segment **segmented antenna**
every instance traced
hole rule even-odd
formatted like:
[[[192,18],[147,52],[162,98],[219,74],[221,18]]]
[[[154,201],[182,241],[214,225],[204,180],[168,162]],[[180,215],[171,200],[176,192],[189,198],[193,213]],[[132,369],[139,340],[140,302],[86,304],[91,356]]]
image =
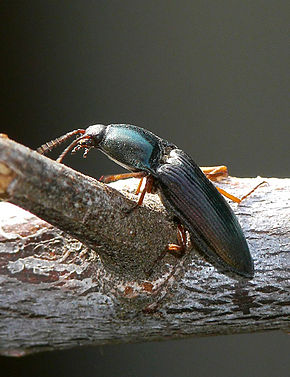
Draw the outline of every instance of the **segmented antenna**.
[[[66,134],[48,142],[42,145],[38,148],[37,147],[37,152],[41,154],[45,154],[49,152],[56,147],[64,142],[72,136],[79,134],[84,134],[86,130],[82,129],[78,129],[70,132]]]

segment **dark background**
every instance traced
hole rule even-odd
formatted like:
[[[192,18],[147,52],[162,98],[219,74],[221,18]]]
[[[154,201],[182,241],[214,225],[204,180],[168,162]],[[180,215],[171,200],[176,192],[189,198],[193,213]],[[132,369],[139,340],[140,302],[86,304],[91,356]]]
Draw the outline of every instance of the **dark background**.
[[[289,177],[289,78],[288,74],[289,54],[288,44],[290,7],[288,1],[203,1],[44,1],[0,1],[1,50],[0,69],[1,77],[0,130],[16,140],[32,148],[76,128],[82,128],[95,123],[130,123],[144,127],[173,142],[186,151],[201,165],[227,164],[232,175],[239,176]],[[191,339],[171,342],[108,346],[41,354],[21,359],[0,358],[0,376],[50,376],[54,375],[87,376],[225,376],[287,376],[289,372],[289,338],[281,332]],[[66,159],[67,163],[80,170],[95,177],[121,170],[100,153],[91,152],[86,162],[78,155]]]

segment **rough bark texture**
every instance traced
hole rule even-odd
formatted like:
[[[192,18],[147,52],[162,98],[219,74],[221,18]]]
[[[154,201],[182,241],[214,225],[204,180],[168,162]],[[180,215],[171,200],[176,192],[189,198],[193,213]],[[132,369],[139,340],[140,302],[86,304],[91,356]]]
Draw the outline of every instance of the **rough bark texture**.
[[[2,136],[0,140],[0,197],[34,213],[37,217],[9,203],[0,203],[0,353],[15,356],[46,349],[58,349],[82,345],[102,344],[116,342],[129,342],[182,337],[259,331],[275,329],[289,330],[289,305],[290,179],[267,179],[268,185],[261,186],[253,195],[239,205],[232,205],[242,225],[255,263],[255,275],[252,281],[223,274],[210,265],[189,246],[186,255],[180,260],[168,255],[158,264],[154,265],[155,260],[169,242],[176,242],[176,231],[156,195],[148,194],[143,206],[129,215],[123,211],[131,207],[137,180],[128,180],[113,184],[120,192],[44,157]],[[258,183],[262,178],[248,179],[229,178],[218,185],[240,197]],[[153,273],[149,278],[145,273],[153,266]]]

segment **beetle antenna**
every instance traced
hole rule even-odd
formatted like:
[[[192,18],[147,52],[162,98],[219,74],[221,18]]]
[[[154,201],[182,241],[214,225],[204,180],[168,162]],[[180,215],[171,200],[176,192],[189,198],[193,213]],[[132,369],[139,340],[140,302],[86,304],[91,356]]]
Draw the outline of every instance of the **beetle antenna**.
[[[87,135],[83,135],[85,136],[82,136],[73,141],[72,143],[67,146],[67,147],[61,154],[57,159],[56,161],[58,162],[62,162],[63,159],[67,154],[69,152],[75,147],[76,147],[80,140],[88,139],[91,137]]]
[[[45,154],[49,152],[56,147],[64,142],[71,137],[78,134],[84,134],[86,130],[82,129],[77,129],[57,138],[46,143],[37,148],[37,152],[41,154]]]

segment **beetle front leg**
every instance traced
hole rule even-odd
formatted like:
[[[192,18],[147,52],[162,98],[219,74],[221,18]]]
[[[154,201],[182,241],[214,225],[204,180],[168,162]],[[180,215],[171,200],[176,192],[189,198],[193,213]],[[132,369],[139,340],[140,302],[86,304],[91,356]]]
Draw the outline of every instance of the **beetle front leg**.
[[[143,178],[147,176],[147,173],[143,172],[138,172],[124,173],[115,175],[101,176],[99,180],[101,182],[105,183],[109,183],[124,179],[131,178],[141,178],[138,185],[137,189],[136,189],[135,193],[137,196],[140,192],[143,180]]]
[[[148,174],[140,170],[140,172],[136,172],[124,173],[120,174],[112,175],[101,176],[99,180],[101,182],[105,183],[109,183],[124,179],[131,178],[143,178]]]

